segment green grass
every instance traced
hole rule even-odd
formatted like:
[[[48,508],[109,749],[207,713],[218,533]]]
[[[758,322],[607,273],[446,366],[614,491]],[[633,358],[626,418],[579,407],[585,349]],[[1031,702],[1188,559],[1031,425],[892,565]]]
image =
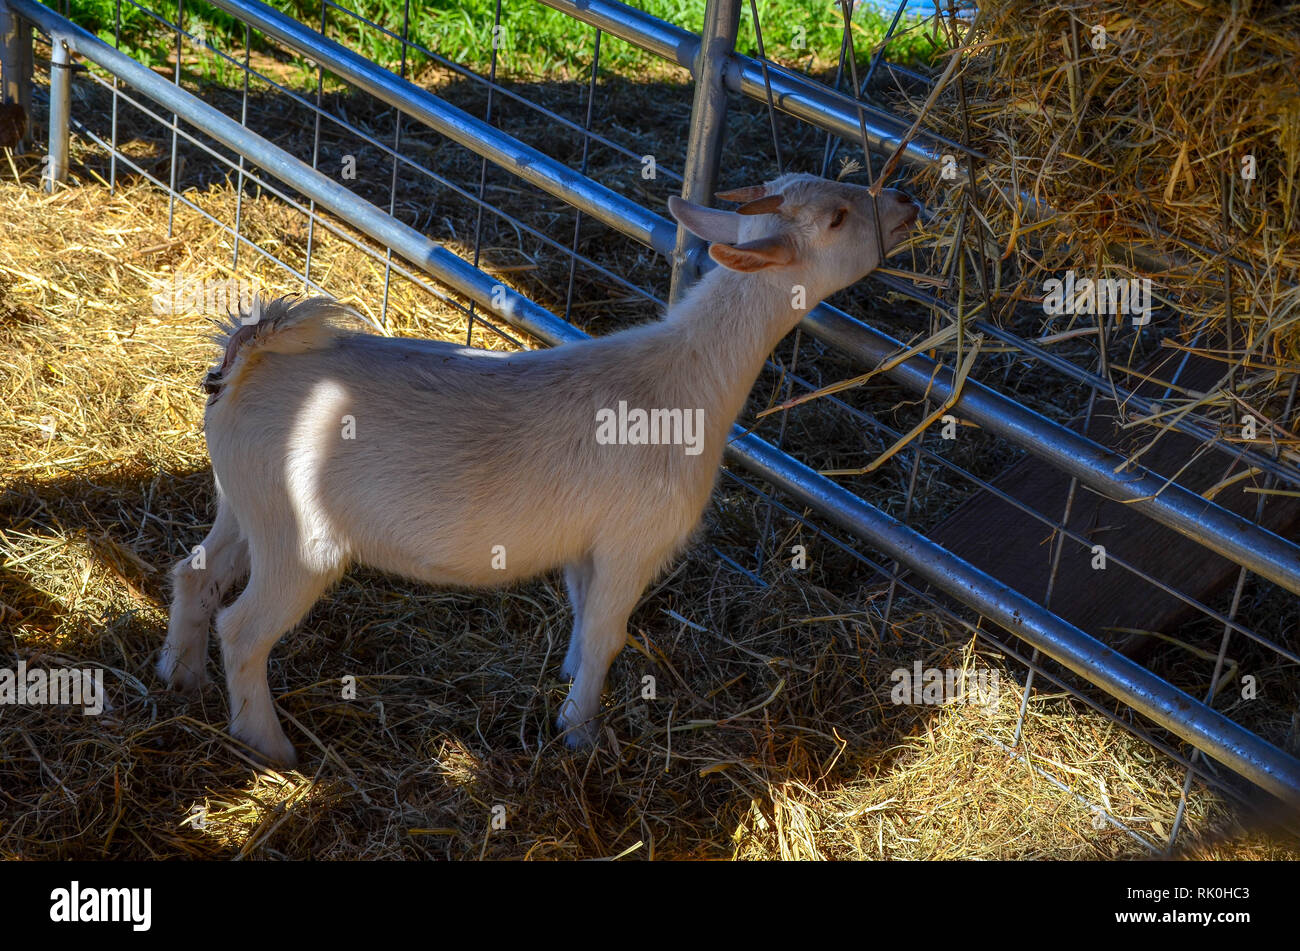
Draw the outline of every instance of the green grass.
[[[589,69],[595,30],[533,0],[502,0],[502,31],[498,52],[498,69],[508,74],[550,77],[578,75]],[[766,51],[779,62],[809,69],[832,68],[839,57],[842,29],[841,8],[832,0],[764,0],[759,5]],[[439,54],[478,71],[487,71],[491,62],[495,0],[415,0],[411,4],[411,39]],[[175,46],[174,34],[125,1],[121,4],[122,46],[148,66],[166,62]],[[332,8],[328,14],[328,34],[384,66],[396,66],[401,60],[401,42]],[[200,0],[186,0],[185,28],[192,33],[201,21],[204,34],[223,52],[242,48],[243,26],[225,13]],[[931,41],[929,25],[903,20],[885,55],[897,62],[929,62],[939,49]],[[705,0],[638,0],[633,5],[671,23],[698,33],[704,18]],[[626,76],[635,76],[656,64],[654,57],[608,35],[602,41],[601,68]],[[114,34],[115,0],[67,0],[71,19],[111,42]],[[854,44],[859,63],[864,65],[886,30],[888,18],[864,5],[854,15]],[[405,0],[343,0],[343,4],[395,33],[401,34]],[[307,24],[320,25],[320,0],[268,0],[271,4]],[[208,52],[202,58],[204,75],[215,82],[236,80],[237,68]],[[757,52],[748,4],[742,12],[738,50],[751,54]],[[175,19],[177,0],[166,0],[153,8],[165,19]],[[425,57],[417,56],[411,65],[419,65]],[[312,77],[304,68],[302,78]]]

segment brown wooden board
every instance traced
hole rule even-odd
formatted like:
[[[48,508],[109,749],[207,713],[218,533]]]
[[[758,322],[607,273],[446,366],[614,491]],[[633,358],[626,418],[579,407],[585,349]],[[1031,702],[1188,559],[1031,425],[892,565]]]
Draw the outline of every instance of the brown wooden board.
[[[1109,560],[1105,570],[1094,570],[1092,550],[1066,538],[1050,606],[1054,612],[1089,633],[1123,650],[1150,639],[1120,635],[1115,628],[1171,633],[1196,614],[1196,610]],[[1078,485],[1068,526],[1091,543],[1104,545],[1109,559],[1117,556],[1204,604],[1236,577],[1237,565],[1127,507]],[[1050,527],[983,490],[971,498],[929,534],[931,538],[1023,594],[1040,601],[1046,596],[1055,535]],[[1222,452],[1202,449],[1194,438],[1167,431],[1139,462],[1199,494],[1242,468]],[[1008,469],[992,483],[1012,497],[1056,521],[1064,513],[1070,478],[1032,455]],[[1222,378],[1225,364],[1192,354],[1186,358],[1180,351],[1164,350],[1143,368],[1152,380],[1136,388],[1140,396],[1163,399],[1167,383],[1175,380],[1180,388],[1204,393]],[[1112,399],[1098,395],[1087,436],[1127,456],[1150,440],[1151,428],[1124,432],[1117,425],[1119,411]],[[1262,525],[1285,538],[1295,538],[1300,525],[1300,498],[1265,496]],[[1264,485],[1264,476],[1252,476],[1222,490],[1214,499],[1218,504],[1253,520],[1261,495],[1242,490]]]

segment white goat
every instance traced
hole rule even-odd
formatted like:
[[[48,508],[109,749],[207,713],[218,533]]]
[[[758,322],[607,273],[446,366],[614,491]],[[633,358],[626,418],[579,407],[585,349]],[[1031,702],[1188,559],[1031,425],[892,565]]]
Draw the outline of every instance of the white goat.
[[[189,556],[176,565],[168,635],[158,662],[159,675],[177,689],[193,689],[204,683],[208,627],[226,592],[246,573],[251,579],[236,600],[216,614],[230,701],[230,732],[270,761],[291,766],[297,758],[274,710],[266,669],[271,649],[353,562],[438,585],[498,586],[562,567],[576,621],[561,672],[574,680],[556,722],[571,746],[592,742],[605,674],[625,642],[628,617],[647,584],[686,543],[706,507],[732,426],[768,354],[816,302],[868,274],[887,252],[903,240],[918,211],[902,194],[886,189],[874,200],[866,188],[790,173],[771,183],[718,196],[747,203],[734,212],[703,208],[673,197],[668,204],[677,221],[712,244],[708,253],[719,263],[658,322],[551,349],[503,354],[426,340],[382,337],[339,326],[351,312],[327,298],[262,300],[227,331],[223,361],[209,373],[205,429],[218,495],[217,515],[198,558]],[[687,424],[702,417],[702,432],[690,435]]]

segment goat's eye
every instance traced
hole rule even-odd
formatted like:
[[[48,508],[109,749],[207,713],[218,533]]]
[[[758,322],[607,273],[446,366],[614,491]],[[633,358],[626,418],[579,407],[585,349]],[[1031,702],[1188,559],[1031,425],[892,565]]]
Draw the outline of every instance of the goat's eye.
[[[834,229],[840,227],[843,223],[847,216],[847,208],[838,208],[835,212],[830,223],[830,228]]]

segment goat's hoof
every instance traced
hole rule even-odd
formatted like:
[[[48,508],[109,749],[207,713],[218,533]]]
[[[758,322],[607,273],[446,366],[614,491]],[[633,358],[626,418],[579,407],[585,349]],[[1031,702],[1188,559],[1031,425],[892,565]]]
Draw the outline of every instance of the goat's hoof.
[[[595,745],[598,737],[597,724],[593,721],[579,722],[571,725],[562,714],[556,721],[557,730],[562,733],[565,745],[572,750],[577,750],[590,747]]]
[[[297,769],[298,763],[298,755],[295,748],[289,743],[283,751],[271,754],[262,754],[258,757],[263,760],[265,765],[278,771]]]
[[[235,729],[230,731],[233,737],[253,750],[253,758],[264,766],[280,770],[296,768],[298,762],[298,756],[294,746],[282,732],[279,737],[265,738],[243,736],[239,730]]]
[[[206,663],[195,668],[179,662],[170,652],[164,651],[157,662],[156,671],[160,679],[164,681],[171,690],[184,694],[192,694],[201,690],[211,683],[211,679],[206,670]]]

